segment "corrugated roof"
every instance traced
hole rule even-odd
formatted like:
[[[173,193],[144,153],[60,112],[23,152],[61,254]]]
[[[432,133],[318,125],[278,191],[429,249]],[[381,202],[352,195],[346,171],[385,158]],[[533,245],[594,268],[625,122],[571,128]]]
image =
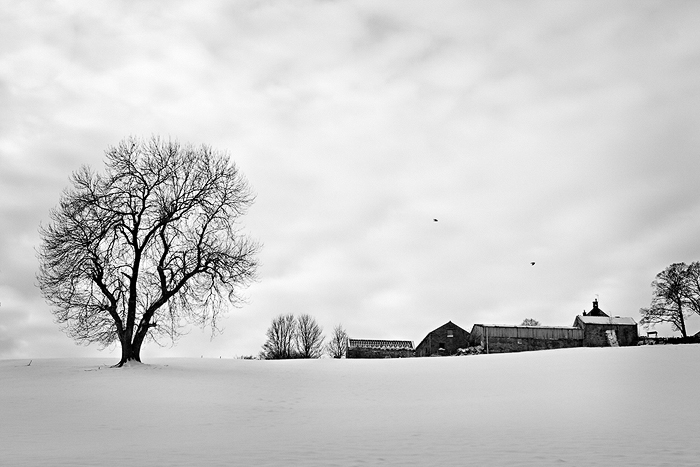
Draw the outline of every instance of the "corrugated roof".
[[[576,318],[585,324],[596,324],[631,325],[637,325],[633,318],[629,317],[613,317],[591,316],[590,315],[584,316],[580,315]]]
[[[397,340],[379,340],[357,339],[348,339],[348,349],[357,348],[366,348],[388,350],[413,350],[413,341]]]
[[[519,328],[542,329],[574,329],[574,326],[544,326],[540,325],[536,326],[516,325],[496,324],[488,324],[478,323],[473,326],[479,326],[493,328]]]

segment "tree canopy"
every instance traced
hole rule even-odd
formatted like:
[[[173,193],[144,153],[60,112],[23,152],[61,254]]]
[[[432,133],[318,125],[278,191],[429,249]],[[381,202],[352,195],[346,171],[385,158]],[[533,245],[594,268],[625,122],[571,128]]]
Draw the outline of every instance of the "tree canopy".
[[[333,358],[341,358],[347,355],[348,340],[348,336],[346,331],[341,324],[334,327],[332,334],[326,346],[327,353]]]
[[[241,233],[239,220],[253,202],[254,196],[245,178],[225,153],[205,145],[195,146],[154,137],[146,141],[130,137],[107,149],[104,173],[98,173],[85,165],[71,175],[71,186],[62,193],[58,206],[51,211],[49,224],[40,227],[42,242],[38,252],[39,264],[38,284],[57,321],[68,335],[81,344],[97,343],[104,347],[119,341],[122,351],[119,367],[129,360],[140,361],[141,347],[145,339],[175,341],[187,323],[210,327],[216,333],[218,319],[229,303],[235,306],[242,302],[240,290],[256,278],[258,243]]]
[[[687,337],[685,321],[693,312],[700,314],[700,262],[695,261],[689,265],[682,263],[674,263],[658,274],[652,283],[653,295],[651,305],[647,308],[640,308],[641,318],[640,323],[647,327],[666,322],[671,323],[674,330],[681,332],[682,337]]]
[[[294,346],[297,329],[297,324],[296,319],[292,313],[280,315],[274,318],[266,333],[267,337],[260,354],[261,358],[270,360],[275,359],[289,359],[295,357],[295,350]]]

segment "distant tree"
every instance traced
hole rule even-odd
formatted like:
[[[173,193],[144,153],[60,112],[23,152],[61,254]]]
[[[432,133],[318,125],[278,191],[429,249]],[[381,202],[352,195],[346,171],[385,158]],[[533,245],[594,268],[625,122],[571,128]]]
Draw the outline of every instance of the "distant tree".
[[[347,333],[340,323],[339,325],[335,326],[326,348],[327,353],[333,358],[341,358],[347,355],[348,337]]]
[[[534,319],[530,318],[527,318],[523,320],[521,324],[523,326],[540,326],[541,324],[540,322]]]
[[[282,314],[273,319],[271,324],[266,333],[267,339],[259,356],[264,359],[287,359],[295,357],[295,351],[294,346],[297,329],[297,323],[293,314]]]
[[[226,154],[205,146],[180,145],[177,141],[154,138],[146,142],[129,137],[106,151],[106,172],[98,174],[85,166],[72,174],[71,187],[62,193],[58,207],[50,212],[50,224],[40,227],[42,242],[38,251],[39,264],[38,284],[57,321],[68,335],[80,343],[97,343],[104,347],[119,341],[121,348],[120,366],[131,360],[140,361],[142,345],[147,338],[159,343],[163,337],[175,342],[184,324],[209,325],[215,335],[219,316],[225,311],[224,298],[234,305],[240,304],[239,289],[255,278],[259,245],[240,233],[239,220],[254,200],[248,183]]]
[[[318,324],[314,318],[307,314],[302,314],[297,318],[296,329],[296,349],[298,358],[318,358],[322,355],[323,342],[324,338],[322,334],[322,329]]]
[[[687,337],[685,319],[691,314],[691,303],[689,296],[688,266],[684,263],[674,263],[658,274],[652,283],[653,295],[650,307],[640,309],[641,318],[640,323],[647,328],[656,324],[666,322],[671,323],[675,331],[680,331],[683,338]]]

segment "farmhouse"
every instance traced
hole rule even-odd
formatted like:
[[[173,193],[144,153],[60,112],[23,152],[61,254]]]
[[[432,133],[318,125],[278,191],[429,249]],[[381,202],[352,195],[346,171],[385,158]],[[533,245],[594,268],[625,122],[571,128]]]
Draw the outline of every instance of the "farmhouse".
[[[513,352],[586,346],[588,347],[625,346],[636,345],[639,339],[638,335],[637,324],[632,318],[622,317],[610,317],[598,307],[598,301],[594,300],[592,309],[576,317],[572,327],[532,326],[518,326],[475,324],[472,329],[469,339],[469,347],[481,346],[488,353]]]
[[[430,332],[426,336],[418,345],[415,350],[415,356],[419,357],[435,355],[452,355],[456,354],[458,349],[468,347],[469,343],[469,332],[449,321],[445,324]]]
[[[348,339],[347,358],[387,358],[412,357],[414,352],[413,342],[402,340],[378,340],[356,339]]]
[[[582,315],[577,316],[573,325],[582,329],[584,334],[583,339],[583,346],[596,347],[615,345],[624,346],[636,345],[639,340],[637,324],[633,318],[616,316],[612,317],[601,310],[598,305],[598,300],[593,300],[593,307],[591,311]]]
[[[581,328],[583,332],[583,345],[589,347],[600,347],[613,345],[626,346],[637,345],[639,340],[637,324],[633,318],[627,317],[583,316],[578,315],[574,322],[574,326]]]
[[[473,347],[480,346],[488,353],[514,352],[575,347],[581,347],[583,343],[583,330],[576,327],[530,326],[519,326],[497,325],[475,324],[470,334],[469,345]]]

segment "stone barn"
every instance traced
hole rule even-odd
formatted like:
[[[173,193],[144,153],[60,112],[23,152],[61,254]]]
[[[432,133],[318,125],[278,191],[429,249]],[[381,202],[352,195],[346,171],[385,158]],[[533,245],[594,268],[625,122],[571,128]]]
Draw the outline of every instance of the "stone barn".
[[[621,346],[630,346],[637,345],[639,340],[637,323],[631,317],[610,317],[602,316],[578,315],[574,322],[574,326],[581,328],[583,332],[583,345],[588,347]]]
[[[574,322],[574,326],[581,328],[584,332],[583,345],[589,347],[618,346],[628,346],[637,345],[639,340],[637,323],[632,318],[615,316],[611,317],[599,308],[598,299],[593,300],[593,308],[587,313],[584,311],[583,315],[577,316]]]
[[[413,341],[395,340],[379,340],[357,339],[348,339],[347,358],[390,358],[413,357],[414,353]]]
[[[486,353],[501,353],[576,347],[581,347],[583,343],[583,333],[582,329],[575,327],[531,326],[519,326],[475,324],[472,329],[469,341],[471,347],[482,346]]]
[[[415,354],[417,357],[437,355],[455,355],[460,348],[465,348],[469,346],[469,332],[449,321],[449,322],[430,332],[426,336],[418,345],[415,350]]]

